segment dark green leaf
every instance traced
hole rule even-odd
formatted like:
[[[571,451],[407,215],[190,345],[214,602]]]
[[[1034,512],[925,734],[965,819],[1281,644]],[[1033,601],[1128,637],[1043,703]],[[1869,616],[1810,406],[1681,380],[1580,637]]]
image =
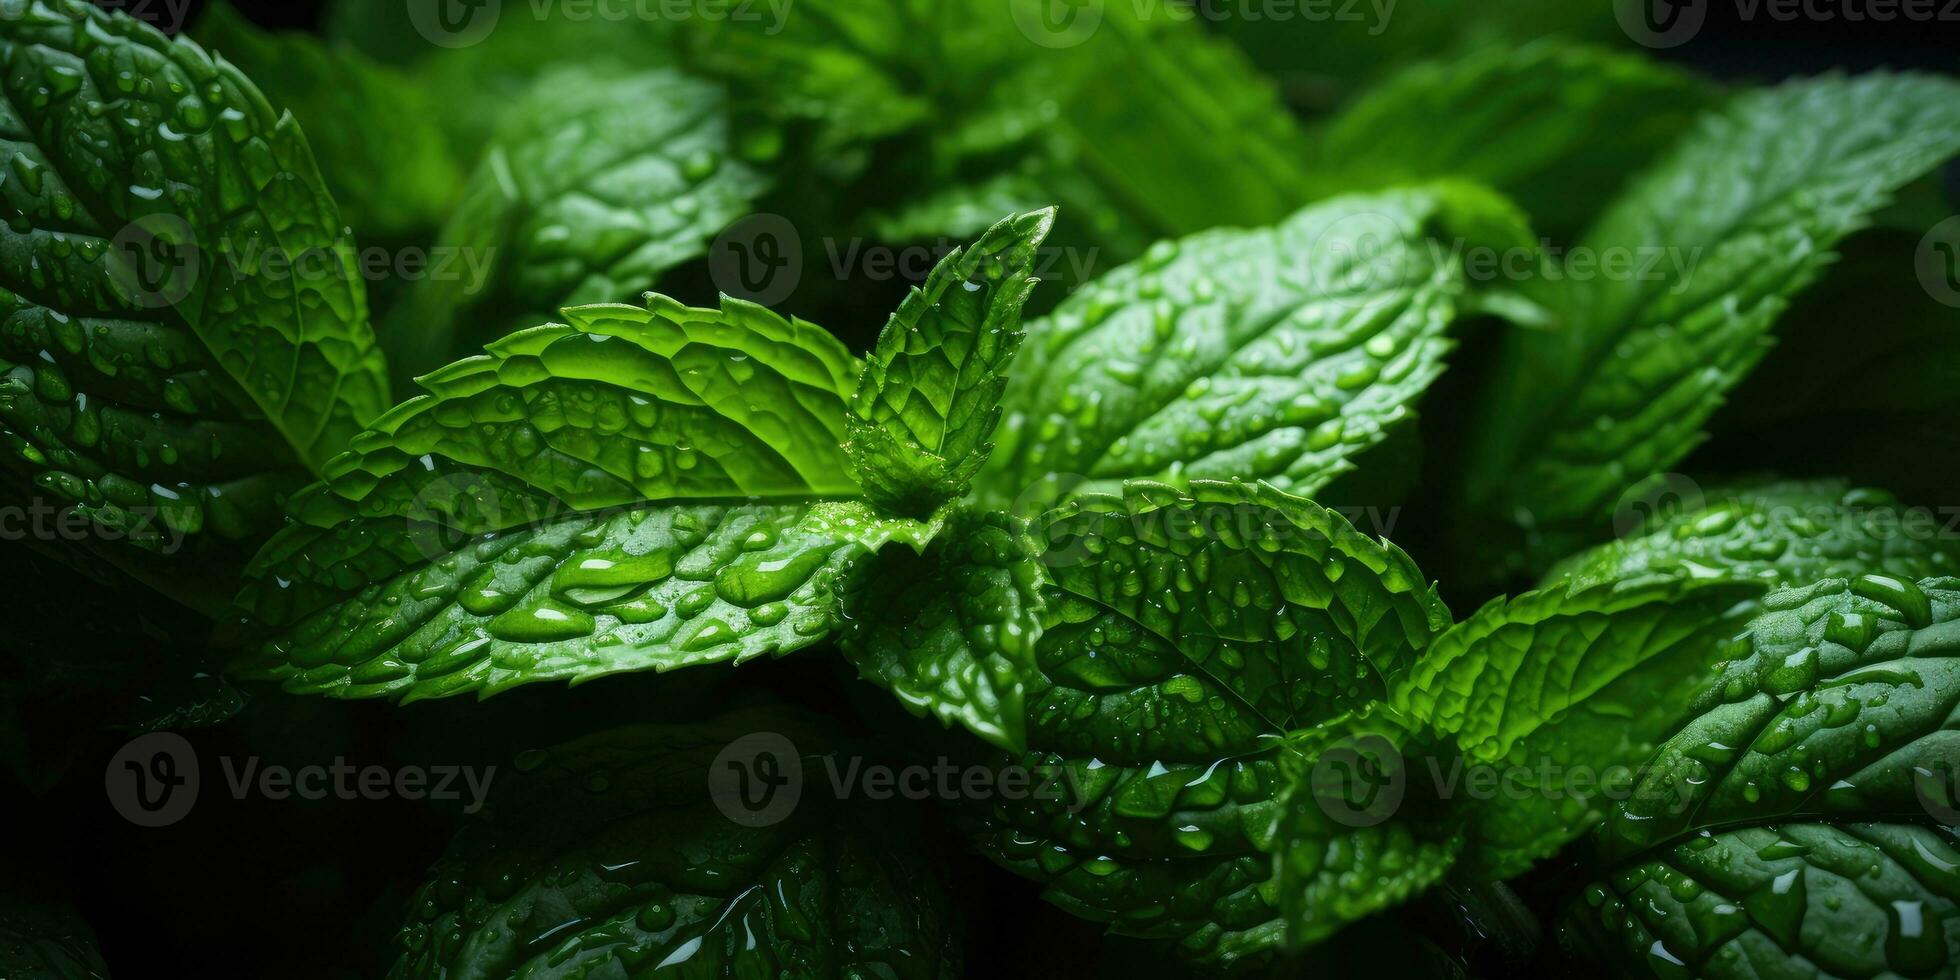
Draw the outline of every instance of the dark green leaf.
[[[807,718],[749,711],[704,725],[624,728],[519,757],[516,773],[500,770],[489,808],[463,828],[412,903],[415,914],[400,932],[394,978],[528,978],[696,976],[751,977],[886,977],[895,980],[952,980],[960,975],[958,933],[943,893],[915,847],[916,829],[892,824],[874,811],[804,795],[779,822],[739,824],[726,811],[749,803],[731,798],[749,787],[723,778],[717,753],[744,736],[807,753],[824,748]]]
[[[1580,946],[1592,949],[1621,976],[1714,980],[1831,977],[1936,977],[1951,972],[1951,951],[1960,941],[1960,843],[1951,829],[1888,823],[1813,824],[1784,823],[1728,830],[1691,839],[1631,861],[1586,891],[1585,904],[1572,912]]]
[[[331,456],[389,401],[384,367],[367,322],[364,289],[334,206],[294,119],[275,110],[244,75],[189,42],[174,42],[139,21],[74,0],[39,0],[14,5],[0,22],[0,56],[7,96],[0,114],[0,143],[11,162],[1,195],[10,219],[0,239],[0,429],[13,468],[103,525],[134,537],[144,529],[241,539],[256,536],[271,515],[273,495],[294,483],[294,474]]]
[[[1550,527],[1603,520],[1628,486],[1674,464],[1700,440],[1704,423],[1767,349],[1766,334],[1794,295],[1823,273],[1840,238],[1864,225],[1893,192],[1960,150],[1960,83],[1928,76],[1878,74],[1797,81],[1740,97],[1703,123],[1612,207],[1580,244],[1596,253],[1615,248],[1632,250],[1628,274],[1542,282],[1534,297],[1560,318],[1555,329],[1513,331],[1491,376],[1497,386],[1482,407],[1467,485],[1469,500],[1488,513]]]
[[[346,221],[364,236],[386,238],[430,231],[440,225],[462,184],[463,172],[437,124],[443,105],[419,80],[389,66],[378,64],[348,46],[324,43],[303,34],[268,32],[257,27],[226,4],[215,4],[203,14],[193,34],[198,41],[255,80],[272,101],[293,112],[306,129],[308,141]]]

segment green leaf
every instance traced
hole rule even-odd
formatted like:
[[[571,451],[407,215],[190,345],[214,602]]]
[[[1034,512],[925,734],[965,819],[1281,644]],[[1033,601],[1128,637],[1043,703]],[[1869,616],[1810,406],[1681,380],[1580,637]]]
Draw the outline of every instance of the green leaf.
[[[1065,301],[1052,316],[1028,325],[1030,341],[1006,395],[1007,419],[985,487],[994,500],[1041,504],[1078,487],[1094,491],[1133,478],[1259,478],[1307,495],[1353,466],[1349,458],[1381,441],[1441,371],[1466,281],[1451,249],[1463,242],[1526,246],[1529,236],[1516,212],[1496,196],[1463,184],[1441,186],[1347,198],[1316,205],[1267,230],[1218,230],[1156,245],[1141,261],[1110,273]]]
[[[390,316],[389,333],[402,337],[416,368],[448,359],[461,346],[471,347],[552,316],[565,305],[634,301],[669,269],[705,254],[712,239],[765,189],[768,179],[734,155],[724,93],[719,87],[669,70],[622,73],[570,67],[549,74],[506,112],[499,132],[437,243],[457,256],[448,275],[419,279]]]
[[[1851,488],[1842,480],[1755,482],[1696,491],[1688,506],[1659,511],[1632,535],[1571,557],[1554,567],[1546,579],[1578,589],[1651,575],[1682,578],[1711,577],[1758,580],[1772,589],[1873,572],[1911,580],[1960,571],[1960,536],[1944,528],[1944,519],[1928,511],[1909,510],[1887,491]]]
[[[294,119],[275,110],[244,75],[189,42],[172,41],[141,22],[74,0],[17,3],[0,22],[0,58],[8,97],[0,111],[0,141],[11,163],[1,192],[10,218],[0,238],[0,432],[15,471],[103,525],[131,535],[165,525],[174,537],[203,531],[224,539],[253,538],[273,514],[272,497],[337,450],[389,401],[384,366],[366,320],[364,289],[335,209]]]
[[[856,362],[826,332],[730,298],[717,310],[693,309],[654,295],[646,308],[595,306],[566,310],[567,322],[521,331],[422,380],[429,393],[396,407],[327,467],[327,479],[294,499],[297,521],[263,549],[238,602],[274,635],[238,669],[302,692],[418,699],[548,680],[582,680],[616,672],[742,661],[814,645],[844,625],[843,582],[856,563],[894,538],[922,550],[938,524],[887,518],[856,499],[845,458],[838,446]]]
[[[1133,484],[1120,496],[1083,496],[1045,519],[1040,531],[1050,583],[1027,724],[1029,752],[1018,760],[1029,772],[1051,774],[1062,795],[1000,801],[978,819],[979,846],[993,861],[1042,883],[1044,897],[1119,934],[1175,940],[1182,956],[1222,966],[1269,957],[1281,941],[1271,836],[1283,783],[1278,755],[1285,733],[1335,718],[1379,698],[1450,617],[1406,555],[1355,530],[1336,514],[1270,488],[1199,481],[1186,494],[1161,485]]]
[[[1274,840],[1277,891],[1288,943],[1298,948],[1320,942],[1348,924],[1409,900],[1439,881],[1453,865],[1464,842],[1460,817],[1438,798],[1426,771],[1443,760],[1414,733],[1385,713],[1372,709],[1291,735],[1281,757],[1286,780]]]
[[[844,650],[865,678],[889,690],[916,715],[930,712],[949,725],[956,722],[995,745],[1015,752],[1025,748],[1026,690],[1035,672],[1035,648],[1043,627],[1042,571],[1022,539],[1019,523],[1002,515],[985,515],[956,522],[921,559],[901,549],[884,553],[865,575],[865,584],[845,603],[855,627],[844,638]]]
[[[1628,862],[1587,890],[1585,905],[1573,910],[1577,946],[1590,949],[1622,975],[1715,980],[1757,980],[1768,977],[1931,977],[1950,972],[1951,951],[1960,940],[1960,844],[1952,829],[1895,823],[1781,824],[1740,828],[1698,837]]]
[[[1603,519],[1628,485],[1673,465],[1699,442],[1704,423],[1767,349],[1766,334],[1794,295],[1823,273],[1840,238],[1864,226],[1892,192],[1960,150],[1960,83],[1927,76],[1878,74],[1797,81],[1741,97],[1708,118],[1601,218],[1579,245],[1591,250],[1630,249],[1636,262],[1626,275],[1544,282],[1533,296],[1562,320],[1555,329],[1512,331],[1493,366],[1497,386],[1478,414],[1466,491],[1472,504],[1493,515],[1521,518],[1539,527],[1582,524]]]
[[[496,530],[562,513],[672,499],[845,497],[858,492],[840,442],[858,363],[830,334],[804,321],[784,318],[751,303],[725,297],[719,309],[692,308],[651,293],[644,308],[600,305],[563,310],[565,321],[519,331],[419,380],[428,393],[406,401],[381,418],[325,469],[325,485],[302,494],[293,507],[302,520],[324,527],[353,515],[415,517],[472,532]]]
[[[1608,770],[1643,762],[1690,705],[1725,643],[1745,623],[1761,587],[1742,583],[1646,580],[1584,590],[1553,589],[1493,601],[1437,639],[1388,699],[1400,714],[1456,744],[1469,765],[1497,766],[1505,788],[1477,804],[1464,861],[1472,873],[1500,878],[1516,875],[1602,820],[1617,785]]]
[[[420,81],[342,44],[327,44],[305,34],[269,32],[257,27],[227,4],[215,4],[202,15],[193,33],[198,41],[255,80],[271,99],[294,113],[305,126],[312,151],[347,222],[364,235],[390,238],[433,230],[444,219],[463,181],[463,172],[436,122],[442,115],[441,103]]]
[[[1007,369],[1021,342],[1020,313],[1035,282],[1030,276],[1037,250],[1053,223],[1053,209],[1004,218],[970,247],[953,251],[939,261],[923,286],[913,288],[887,324],[859,379],[844,445],[859,483],[874,502],[898,513],[924,514],[968,493],[971,478],[988,459]]]
[[[280,681],[291,692],[417,700],[475,691],[485,696],[526,683],[560,680],[576,683],[615,673],[746,661],[810,647],[846,625],[841,592],[852,566],[893,539],[923,550],[934,526],[882,518],[861,503],[832,501],[770,504],[654,504],[569,515],[499,532],[457,536],[447,528],[409,518],[358,518],[326,531],[298,524],[276,537],[259,556],[240,603],[278,634],[233,669],[248,678]]]
[[[1449,60],[1422,63],[1393,76],[1341,110],[1316,141],[1320,168],[1332,175],[1327,183],[1355,190],[1457,176],[1483,183],[1512,197],[1543,231],[1577,231],[1624,182],[1675,141],[1711,100],[1706,86],[1690,75],[1643,58],[1589,46],[1548,40],[1517,47],[1508,45],[1479,48]]]
[[[399,933],[392,978],[439,978],[650,976],[679,970],[690,976],[889,977],[898,980],[952,980],[960,975],[959,929],[924,856],[909,845],[920,833],[866,807],[852,807],[805,793],[779,821],[739,823],[728,812],[749,804],[733,797],[746,788],[724,777],[716,751],[750,737],[766,752],[778,744],[813,753],[824,747],[809,718],[751,711],[702,725],[624,728],[519,757],[516,773],[499,768],[491,805],[461,830],[409,906],[420,911]],[[776,756],[779,765],[811,765]]]
[[[1954,822],[1956,722],[1951,715],[1960,691],[1960,579],[1914,581],[1873,574],[1775,593],[1746,636],[1733,643],[1697,700],[1654,753],[1631,797],[1619,804],[1599,835],[1600,854],[1612,860],[1685,839],[1703,829],[1764,820],[1907,818]]]

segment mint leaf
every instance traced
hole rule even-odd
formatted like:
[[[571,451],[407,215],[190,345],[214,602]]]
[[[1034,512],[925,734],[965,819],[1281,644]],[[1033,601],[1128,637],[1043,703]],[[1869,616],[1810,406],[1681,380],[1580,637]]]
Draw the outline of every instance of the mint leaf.
[[[948,500],[962,498],[993,447],[987,442],[999,420],[999,397],[1007,382],[1006,370],[1021,342],[1020,314],[1035,281],[1030,276],[1038,248],[1052,225],[1053,209],[1003,219],[972,245],[941,258],[923,286],[913,288],[885,327],[859,378],[844,445],[858,480],[873,501],[898,513],[927,514]]]
[[[1565,559],[1547,575],[1548,582],[1563,582],[1576,589],[1652,575],[1686,578],[1722,577],[1755,580],[1771,587],[1784,587],[1871,572],[1912,580],[1960,571],[1960,535],[1943,528],[1944,520],[1930,512],[1911,511],[1886,491],[1849,488],[1844,480],[1756,482],[1708,489],[1696,506],[1669,509],[1639,528],[1637,534]]]
[[[461,257],[451,275],[418,280],[390,317],[390,332],[403,338],[415,367],[448,359],[460,345],[470,347],[556,315],[562,306],[634,300],[657,284],[662,272],[705,253],[715,234],[746,210],[767,185],[766,178],[734,155],[724,93],[719,87],[669,70],[623,73],[571,67],[547,75],[505,112],[496,141],[464,190],[464,199],[437,241]]]
[[[1495,765],[1519,792],[1501,792],[1478,804],[1464,861],[1472,873],[1500,878],[1513,876],[1577,837],[1603,818],[1614,788],[1608,780],[1577,782],[1576,769],[1595,774],[1644,761],[1692,702],[1725,641],[1743,627],[1761,589],[1748,584],[1649,580],[1583,590],[1558,587],[1490,603],[1437,639],[1393,691],[1388,703],[1403,716],[1454,742],[1470,765]]]
[[[1816,824],[1791,822],[1726,830],[1686,841],[1631,861],[1588,889],[1584,906],[1574,908],[1575,944],[1595,951],[1604,960],[1662,978],[1741,980],[1775,976],[1934,976],[1948,967],[1955,920],[1960,918],[1960,840],[1951,829],[1899,823]]]
[[[1199,481],[1184,493],[1162,485],[1131,484],[1121,496],[1086,495],[1048,516],[1039,528],[1050,582],[1026,729],[1030,751],[1018,760],[1030,772],[1047,775],[1060,793],[998,802],[976,820],[980,849],[999,864],[1042,883],[1044,897],[1119,934],[1175,940],[1182,956],[1220,966],[1270,957],[1282,940],[1270,829],[1280,810],[1282,735],[1336,718],[1379,697],[1448,621],[1447,611],[1405,554],[1356,531],[1334,513],[1267,487]]]
[[[1626,179],[1674,142],[1711,100],[1706,85],[1680,71],[1628,54],[1551,39],[1526,44],[1477,48],[1450,59],[1419,64],[1396,74],[1343,108],[1315,141],[1319,168],[1330,174],[1327,183],[1354,190],[1457,176],[1483,183],[1512,197],[1542,231],[1578,230]]]
[[[423,379],[430,393],[397,406],[327,467],[327,479],[294,499],[298,523],[271,540],[255,562],[240,603],[275,634],[239,669],[298,691],[418,699],[474,690],[490,693],[522,683],[750,659],[812,646],[843,625],[842,579],[859,560],[895,538],[922,550],[937,524],[887,518],[855,499],[843,452],[837,448],[855,362],[828,333],[734,299],[707,311],[651,295],[647,308],[596,306],[567,310],[567,322],[522,331]]]
[[[1625,487],[1680,460],[1700,439],[1705,421],[1766,350],[1765,335],[1794,295],[1822,274],[1839,239],[1863,226],[1892,192],[1960,150],[1960,85],[1942,78],[1877,74],[1798,81],[1740,97],[1704,122],[1604,215],[1580,244],[1590,249],[1648,249],[1649,274],[1544,283],[1533,297],[1560,318],[1556,329],[1512,331],[1491,375],[1499,385],[1480,408],[1466,485],[1471,503],[1494,515],[1524,517],[1538,527],[1586,524],[1604,518]]]
[[[1688,837],[1701,829],[1764,820],[1948,816],[1955,796],[1950,710],[1960,695],[1955,620],[1960,619],[1960,579],[1929,579],[1918,583],[1889,576],[1871,575],[1774,593],[1746,636],[1731,645],[1701,695],[1655,752],[1634,792],[1600,831],[1601,854],[1612,859]]]
[[[923,550],[932,526],[882,518],[860,503],[834,501],[772,504],[657,504],[568,515],[515,529],[463,536],[420,520],[360,517],[327,531],[298,524],[273,539],[257,559],[240,602],[276,635],[233,669],[247,678],[281,681],[288,691],[346,697],[388,697],[411,701],[475,691],[485,696],[526,683],[560,680],[576,683],[615,673],[747,661],[766,655],[782,655],[816,644],[846,624],[842,601],[845,577],[856,563],[894,539]]]
[[[4,191],[11,217],[0,256],[0,431],[15,478],[57,495],[100,524],[151,542],[202,532],[233,540],[255,537],[273,513],[272,497],[338,449],[388,402],[384,365],[366,320],[364,291],[334,207],[293,117],[276,111],[246,77],[193,44],[170,40],[141,22],[74,0],[36,0],[0,17],[0,57],[8,96],[0,110],[0,138],[12,163]],[[312,275],[281,264],[304,259]]]
[[[956,522],[921,559],[901,549],[883,553],[864,576],[866,582],[846,603],[855,626],[844,638],[844,650],[865,678],[889,690],[915,714],[932,713],[945,723],[957,722],[987,741],[1015,752],[1025,748],[1026,690],[1035,672],[1035,648],[1043,627],[1042,571],[1022,539],[1019,523],[1002,515],[987,515]]]
[[[1416,734],[1386,713],[1370,710],[1291,735],[1282,758],[1286,781],[1274,834],[1276,885],[1288,943],[1298,948],[1323,941],[1347,924],[1406,901],[1439,881],[1451,869],[1464,842],[1460,817],[1441,804],[1426,777],[1430,766],[1443,761]]]
[[[440,129],[430,123],[442,115],[442,104],[419,80],[391,67],[377,63],[347,45],[326,44],[303,34],[261,30],[227,4],[215,4],[199,18],[193,35],[205,47],[253,78],[274,102],[293,112],[305,127],[312,152],[347,222],[365,236],[391,238],[432,230],[442,222],[462,183],[463,173]]]
[[[1351,457],[1380,442],[1441,371],[1466,283],[1454,250],[1460,242],[1518,244],[1529,240],[1521,219],[1502,199],[1464,184],[1429,188],[1347,197],[1309,207],[1269,230],[1218,230],[1158,245],[1141,261],[1110,273],[1062,303],[1052,316],[1028,325],[1030,342],[1006,394],[1007,420],[986,486],[992,499],[1040,504],[1072,490],[1108,488],[1131,478],[1259,478],[1307,495],[1352,466]]]
[[[644,307],[598,305],[564,310],[565,320],[517,332],[420,380],[427,392],[394,408],[326,467],[324,487],[303,493],[293,508],[303,520],[325,527],[353,515],[413,517],[472,532],[497,530],[575,509],[592,509],[671,499],[848,497],[858,490],[839,444],[858,362],[822,328],[728,297],[718,309],[693,308],[651,293]]]
[[[778,822],[747,826],[727,816],[741,787],[714,770],[719,750],[745,737],[810,753],[827,747],[813,720],[784,712],[744,712],[701,725],[628,727],[520,756],[514,773],[499,767],[491,805],[464,826],[410,905],[421,912],[400,930],[392,978],[629,976],[676,970],[703,976],[891,977],[900,980],[950,980],[961,975],[958,926],[924,856],[908,845],[919,833],[869,807],[838,804],[806,793]],[[778,764],[812,765],[778,757]]]

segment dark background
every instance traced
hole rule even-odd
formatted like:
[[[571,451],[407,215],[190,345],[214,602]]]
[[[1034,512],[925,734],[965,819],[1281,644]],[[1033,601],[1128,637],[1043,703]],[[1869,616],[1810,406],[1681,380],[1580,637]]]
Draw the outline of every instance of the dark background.
[[[706,716],[731,699],[723,674],[616,677],[571,691],[557,685],[520,689],[483,703],[462,699],[397,708],[390,704],[265,696],[227,726],[187,733],[202,760],[204,791],[190,816],[172,828],[142,829],[127,823],[106,804],[102,766],[128,736],[119,731],[131,682],[102,665],[126,661],[131,652],[161,663],[184,636],[202,633],[201,625],[161,603],[137,608],[18,543],[0,541],[0,604],[8,619],[0,680],[66,678],[74,695],[19,705],[33,736],[25,746],[3,746],[47,771],[31,784],[0,774],[0,812],[9,828],[2,876],[45,900],[73,905],[94,928],[112,971],[123,976],[232,976],[343,977],[381,974],[406,896],[445,844],[457,819],[456,807],[393,799],[374,801],[231,800],[218,759],[257,756],[276,764],[501,764],[515,753],[624,721],[686,721]],[[1960,71],[1960,32],[1953,24],[1740,22],[1733,0],[1720,0],[1693,41],[1655,55],[1720,78],[1768,82],[1793,73],[1887,67]],[[1139,943],[1101,940],[1098,929],[1039,902],[1034,887],[955,853],[946,856],[946,877],[975,901],[967,959],[971,976],[1164,976],[1169,959]],[[890,700],[854,699],[861,686],[836,670],[837,658],[806,657],[744,667],[740,680],[744,699],[760,688],[875,729]],[[262,25],[305,30],[320,16],[321,0],[237,0],[237,6]],[[1375,972],[1405,920],[1366,928],[1389,931],[1357,941]],[[1328,966],[1344,974],[1344,951]]]

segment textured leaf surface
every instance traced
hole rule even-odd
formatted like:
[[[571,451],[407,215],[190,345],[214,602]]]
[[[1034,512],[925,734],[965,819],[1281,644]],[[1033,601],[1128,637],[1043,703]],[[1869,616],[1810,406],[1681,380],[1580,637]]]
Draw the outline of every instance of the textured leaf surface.
[[[670,71],[620,72],[566,68],[546,76],[508,111],[498,136],[464,192],[464,200],[437,240],[462,257],[449,276],[419,280],[390,319],[390,330],[413,338],[428,363],[556,314],[562,306],[631,301],[657,285],[662,272],[703,254],[717,232],[745,211],[767,183],[759,172],[733,155],[724,93],[717,86]]]
[[[1596,251],[1618,246],[1656,257],[1643,274],[1544,283],[1536,298],[1561,318],[1558,329],[1514,331],[1500,354],[1471,453],[1470,499],[1492,513],[1552,525],[1602,519],[1627,486],[1675,463],[1699,442],[1704,423],[1767,348],[1766,334],[1793,296],[1820,275],[1840,238],[1863,226],[1894,190],[1960,151],[1960,84],[1934,77],[1877,74],[1797,81],[1743,97],[1707,119],[1600,219],[1581,244]]]
[[[340,220],[294,120],[276,111],[245,76],[188,42],[172,42],[145,24],[74,0],[42,0],[13,6],[0,24],[0,54],[6,97],[0,109],[0,140],[10,164],[1,192],[10,219],[0,233],[0,429],[16,468],[106,526],[129,532],[145,512],[183,533],[209,529],[223,538],[249,537],[270,513],[270,496],[291,481],[283,471],[322,462],[388,403],[384,368],[366,319],[364,290],[341,235]],[[306,256],[302,272],[278,264]]]
[[[1288,943],[1298,947],[1320,942],[1344,926],[1408,900],[1436,883],[1452,867],[1463,843],[1460,818],[1439,801],[1425,770],[1441,759],[1421,743],[1420,737],[1378,711],[1353,715],[1290,736],[1281,760],[1286,782],[1274,835],[1276,885]]]
[[[1683,842],[1632,862],[1586,892],[1585,905],[1573,912],[1579,931],[1621,975],[1738,980],[1791,977],[1935,977],[1951,973],[1951,952],[1960,942],[1960,841],[1950,829],[1887,823],[1818,824],[1786,823],[1729,830]]]
[[[1055,216],[1052,209],[1005,218],[969,247],[955,250],[939,261],[923,286],[912,289],[885,327],[859,378],[844,446],[860,484],[875,503],[900,513],[929,513],[948,500],[962,498],[993,447],[989,441],[1000,416],[999,399],[1007,380],[1006,370],[1021,342],[1021,311],[1035,282],[1029,274]]]
[[[644,308],[604,305],[565,310],[566,322],[522,330],[420,380],[428,392],[391,410],[326,467],[325,487],[312,489],[294,506],[301,519],[324,527],[353,515],[414,517],[469,531],[491,531],[578,510],[678,499],[846,497],[858,490],[839,444],[857,363],[835,339],[819,328],[728,297],[719,309],[694,309],[653,294]]]
[[[988,741],[1015,752],[1025,748],[1026,690],[1035,675],[1035,648],[1043,626],[1042,570],[1021,539],[1022,530],[1011,517],[988,515],[954,523],[921,559],[897,548],[881,557],[846,606],[856,626],[845,636],[845,650],[865,678],[888,689],[916,714],[932,713],[947,724],[957,722]]]
[[[1456,176],[1484,183],[1512,197],[1542,230],[1578,230],[1621,185],[1687,130],[1699,110],[1712,101],[1705,86],[1687,74],[1634,55],[1558,41],[1542,41],[1520,47],[1507,45],[1476,49],[1452,59],[1421,64],[1393,76],[1342,110],[1315,140],[1320,167],[1335,176],[1328,182],[1355,189]]]
[[[581,681],[618,672],[746,661],[808,647],[843,626],[842,580],[855,562],[895,538],[922,550],[932,528],[912,522],[882,519],[858,502],[648,505],[571,515],[511,530],[460,537],[441,525],[403,518],[356,518],[327,531],[297,524],[273,539],[258,559],[240,604],[281,633],[237,668],[250,677],[282,681],[289,691],[348,697],[388,696],[411,700],[477,691],[485,696],[520,684],[552,680]]]
[[[1960,571],[1960,535],[1944,528],[1945,519],[1929,511],[1911,511],[1885,491],[1849,488],[1843,480],[1759,482],[1709,490],[1701,505],[1668,510],[1647,522],[1637,534],[1568,558],[1546,577],[1579,589],[1650,575],[1684,578],[1730,577],[1757,580],[1773,589],[1874,572],[1911,580]]]
[[[388,237],[429,231],[441,224],[465,176],[437,124],[443,106],[418,80],[343,45],[327,44],[305,34],[268,32],[257,27],[226,4],[215,4],[200,17],[193,33],[198,41],[252,78],[274,102],[291,111],[304,126],[320,170],[347,222],[362,235]]]
[[[1052,774],[1064,797],[1000,802],[980,823],[981,850],[1009,869],[1042,882],[1048,900],[1125,935],[1173,939],[1188,958],[1224,965],[1268,956],[1282,939],[1269,838],[1283,787],[1277,754],[1282,734],[1333,718],[1378,697],[1450,618],[1405,554],[1358,532],[1332,512],[1269,488],[1202,482],[1185,495],[1164,486],[1131,485],[1121,497],[1083,497],[1046,519],[1044,560],[1052,580],[1028,722],[1029,752],[1019,760],[1029,771]]]
[[[950,980],[961,975],[957,931],[945,898],[923,857],[907,846],[917,829],[889,825],[876,813],[806,797],[782,822],[745,827],[713,805],[715,752],[739,737],[765,731],[799,739],[791,745],[814,749],[813,739],[778,715],[747,713],[706,725],[626,728],[520,757],[517,772],[499,777],[489,809],[462,829],[410,906],[416,911],[399,933],[395,978],[532,978],[693,976],[888,977],[897,980]]]
[[[1001,499],[1052,500],[1075,485],[1101,489],[1131,478],[1260,478],[1308,494],[1351,466],[1350,457],[1379,442],[1441,371],[1464,279],[1446,243],[1451,232],[1477,242],[1514,242],[1524,237],[1522,222],[1502,200],[1462,184],[1342,199],[1307,208],[1273,229],[1215,231],[1156,245],[1143,260],[1112,272],[1065,301],[1052,316],[1029,325],[1027,350],[1007,392],[1007,417],[987,488]]]
[[[1477,873],[1508,878],[1577,837],[1603,817],[1617,787],[1607,771],[1643,762],[1689,708],[1727,640],[1739,632],[1762,589],[1745,584],[1649,580],[1579,591],[1558,587],[1491,603],[1438,639],[1393,693],[1391,704],[1403,715],[1455,741],[1469,763],[1499,766],[1508,788],[1477,805],[1466,861]]]
[[[1657,750],[1632,796],[1618,806],[1599,834],[1602,854],[1619,857],[1686,839],[1699,830],[1767,820],[1904,818],[1954,823],[1960,717],[1960,579],[1930,579],[1919,583],[1877,575],[1827,582],[1771,595],[1766,613],[1735,643],[1692,711]]]

